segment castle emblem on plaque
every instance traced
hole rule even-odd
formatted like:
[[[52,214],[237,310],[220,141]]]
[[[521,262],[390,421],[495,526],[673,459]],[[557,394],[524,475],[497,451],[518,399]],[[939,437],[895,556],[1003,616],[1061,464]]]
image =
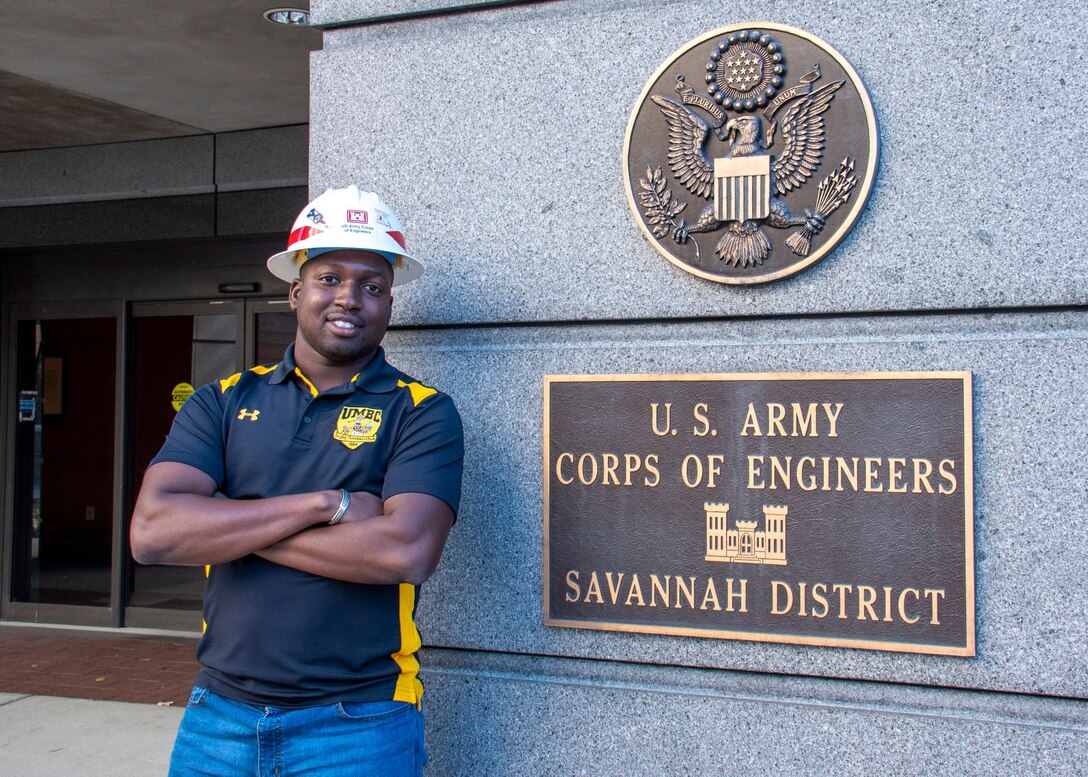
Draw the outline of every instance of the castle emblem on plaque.
[[[732,529],[729,524],[729,504],[706,502],[704,506],[706,517],[706,561],[787,566],[786,549],[786,520],[788,509],[786,505],[764,505],[762,526],[755,520],[737,519]]]
[[[723,28],[703,36],[672,56],[651,78],[630,117],[624,151],[625,181],[630,207],[647,238],[669,261],[698,276],[727,283],[758,283],[793,274],[824,256],[846,236],[860,215],[871,189],[877,165],[876,122],[869,97],[849,62],[827,44],[800,30],[776,24],[742,24]]]

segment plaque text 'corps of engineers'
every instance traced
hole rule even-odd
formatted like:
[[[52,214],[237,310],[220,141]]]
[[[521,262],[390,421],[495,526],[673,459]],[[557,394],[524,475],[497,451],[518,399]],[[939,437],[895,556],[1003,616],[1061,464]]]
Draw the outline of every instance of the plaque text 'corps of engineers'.
[[[545,376],[545,622],[549,625],[966,656],[975,654],[971,376],[965,372],[916,373]]]

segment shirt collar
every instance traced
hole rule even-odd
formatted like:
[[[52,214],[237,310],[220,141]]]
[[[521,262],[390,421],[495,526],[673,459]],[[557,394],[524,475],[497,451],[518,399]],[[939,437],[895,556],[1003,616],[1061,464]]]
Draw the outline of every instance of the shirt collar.
[[[373,393],[386,393],[394,391],[397,387],[398,379],[400,375],[394,368],[389,365],[385,358],[384,350],[380,345],[375,354],[354,381],[357,388]]]
[[[385,358],[384,350],[380,345],[373,357],[358,375],[354,381],[355,387],[373,393],[387,393],[396,389],[399,376],[398,372],[388,364]],[[294,342],[287,346],[283,359],[273,372],[269,382],[274,385],[285,382],[295,371],[297,367],[294,357]]]
[[[294,371],[296,367],[293,355],[294,347],[293,341],[287,347],[283,359],[276,367],[269,380],[270,384],[276,385],[284,382]]]

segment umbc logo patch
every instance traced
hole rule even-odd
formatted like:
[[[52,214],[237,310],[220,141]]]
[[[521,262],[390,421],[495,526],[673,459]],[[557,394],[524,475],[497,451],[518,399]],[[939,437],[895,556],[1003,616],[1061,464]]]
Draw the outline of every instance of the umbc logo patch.
[[[345,406],[341,410],[333,437],[348,448],[353,450],[364,443],[374,442],[381,424],[382,410],[373,408]]]

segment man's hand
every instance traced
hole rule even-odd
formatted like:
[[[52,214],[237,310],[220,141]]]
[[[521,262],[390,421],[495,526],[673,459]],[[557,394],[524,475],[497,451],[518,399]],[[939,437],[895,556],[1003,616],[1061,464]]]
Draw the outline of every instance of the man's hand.
[[[433,572],[437,565],[454,519],[453,510],[442,500],[426,494],[410,493],[394,495],[383,503],[377,496],[364,492],[353,492],[351,496],[351,506],[336,526],[317,526],[293,535],[255,553],[267,560],[317,575],[351,582],[372,584],[423,583]]]
[[[350,493],[350,504],[340,523],[349,523],[355,521],[365,520],[383,514],[384,506],[380,497],[364,491]]]

